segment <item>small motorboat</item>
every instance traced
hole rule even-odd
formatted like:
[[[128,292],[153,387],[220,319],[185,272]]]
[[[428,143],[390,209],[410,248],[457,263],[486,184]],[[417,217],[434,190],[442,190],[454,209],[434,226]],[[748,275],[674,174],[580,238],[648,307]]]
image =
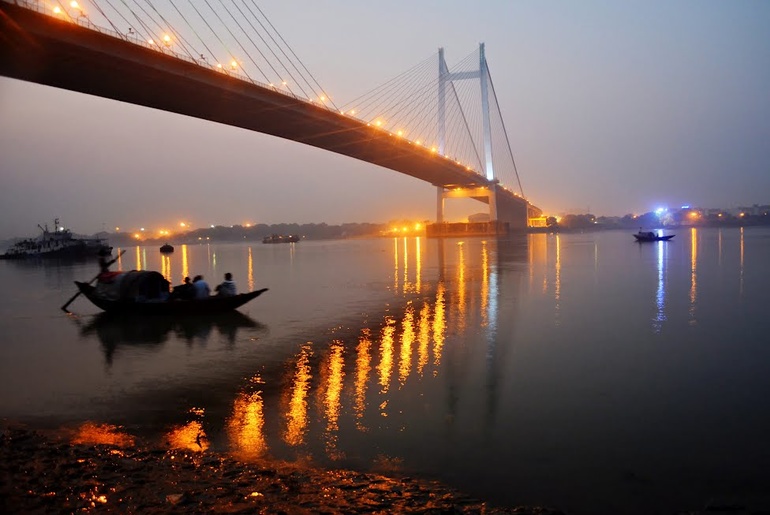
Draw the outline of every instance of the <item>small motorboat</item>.
[[[167,243],[160,247],[160,252],[163,253],[173,253],[174,251],[174,247],[171,245]]]
[[[633,235],[637,242],[644,242],[667,241],[671,239],[676,235],[660,235],[652,231],[644,232],[640,230],[639,232]]]

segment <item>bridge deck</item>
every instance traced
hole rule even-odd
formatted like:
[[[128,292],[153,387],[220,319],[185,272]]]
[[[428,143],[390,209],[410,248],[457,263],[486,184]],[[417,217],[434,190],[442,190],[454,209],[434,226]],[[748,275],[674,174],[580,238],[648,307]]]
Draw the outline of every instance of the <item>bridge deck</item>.
[[[128,40],[126,36],[101,32],[6,2],[0,2],[0,75],[194,117],[288,139],[371,163],[447,188],[478,188],[492,185],[485,177],[431,151],[359,120],[266,86],[245,81],[209,66],[181,59],[158,50]],[[496,185],[498,200],[519,212],[529,205],[527,201]]]

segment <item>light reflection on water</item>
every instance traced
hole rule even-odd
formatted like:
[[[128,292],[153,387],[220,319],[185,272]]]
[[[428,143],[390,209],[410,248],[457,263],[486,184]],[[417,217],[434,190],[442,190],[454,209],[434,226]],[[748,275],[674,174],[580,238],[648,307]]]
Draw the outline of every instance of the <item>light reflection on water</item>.
[[[743,452],[770,452],[764,435],[770,423],[748,399],[770,387],[767,349],[757,339],[769,329],[757,306],[770,286],[762,264],[770,258],[770,238],[765,230],[681,230],[673,241],[638,245],[625,233],[530,235],[508,239],[427,240],[416,238],[272,246],[246,245],[192,246],[164,259],[153,248],[135,247],[136,265],[161,270],[169,277],[200,273],[216,278],[231,270],[244,288],[270,287],[270,292],[231,317],[153,321],[95,316],[86,303],[76,304],[82,315],[27,322],[18,315],[36,316],[39,299],[26,297],[21,286],[35,282],[64,298],[71,295],[66,278],[93,275],[87,266],[72,269],[2,264],[0,278],[12,285],[20,274],[18,305],[2,304],[6,336],[20,343],[0,357],[3,391],[21,392],[3,399],[0,415],[32,420],[42,415],[67,423],[92,425],[79,438],[103,438],[111,432],[96,427],[141,427],[134,438],[198,452],[228,451],[241,460],[310,458],[319,463],[367,469],[386,462],[406,472],[441,478],[476,495],[502,502],[560,505],[572,513],[612,513],[632,504],[643,514],[662,507],[687,508],[700,501],[717,478],[741,468],[745,476],[759,466]],[[708,424],[714,417],[746,422],[745,429]],[[681,492],[668,488],[684,471],[689,479]],[[717,463],[709,452],[717,443],[723,451]],[[29,365],[28,356],[44,356],[47,361]],[[46,309],[53,313],[61,303],[57,297]],[[704,380],[716,374],[723,383]],[[731,390],[717,387],[729,380]]]

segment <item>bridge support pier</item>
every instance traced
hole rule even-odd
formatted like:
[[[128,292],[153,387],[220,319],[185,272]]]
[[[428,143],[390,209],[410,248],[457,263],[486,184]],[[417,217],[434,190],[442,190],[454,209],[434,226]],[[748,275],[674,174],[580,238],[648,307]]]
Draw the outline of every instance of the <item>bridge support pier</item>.
[[[498,211],[496,190],[497,186],[494,184],[488,187],[485,186],[472,188],[446,188],[441,186],[437,186],[437,223],[443,223],[444,219],[444,213],[445,199],[454,198],[473,198],[489,205],[489,217],[490,221],[498,221]]]
[[[436,219],[438,224],[444,223],[444,196],[445,188],[442,186],[437,186],[437,214]]]
[[[444,216],[444,207],[446,199],[457,198],[471,198],[489,205],[489,224],[504,225],[515,231],[523,231],[527,229],[530,218],[540,216],[542,211],[531,205],[523,198],[498,185],[495,181],[488,185],[470,188],[448,187],[437,186],[437,225],[445,223]]]

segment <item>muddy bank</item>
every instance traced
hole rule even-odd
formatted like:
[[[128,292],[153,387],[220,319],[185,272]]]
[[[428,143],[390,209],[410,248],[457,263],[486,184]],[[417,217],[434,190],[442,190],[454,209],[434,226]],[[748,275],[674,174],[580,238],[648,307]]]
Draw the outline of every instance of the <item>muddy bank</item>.
[[[501,508],[492,506],[436,483],[407,477],[388,477],[376,474],[339,470],[324,470],[279,463],[242,463],[225,456],[209,453],[77,443],[25,429],[2,427],[0,435],[0,510],[4,513],[51,513],[91,511],[121,513],[297,513],[452,513],[558,515],[558,510],[536,507]]]

